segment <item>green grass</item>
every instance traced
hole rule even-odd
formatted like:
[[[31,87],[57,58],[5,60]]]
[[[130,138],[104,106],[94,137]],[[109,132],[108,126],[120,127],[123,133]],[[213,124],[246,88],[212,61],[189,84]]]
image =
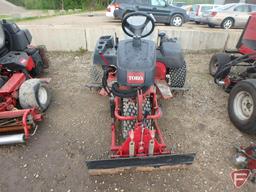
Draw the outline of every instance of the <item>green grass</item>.
[[[56,10],[55,9],[56,13],[55,15],[38,16],[22,18],[10,18],[9,16],[8,20],[16,23],[17,22],[31,21],[41,19],[45,19],[59,16],[66,15],[71,15],[75,14],[84,13],[92,11],[100,11],[105,9],[98,7],[97,9],[91,10],[90,8],[86,9],[81,9],[81,11],[72,12],[68,12],[66,11],[65,13],[61,13],[61,10]],[[1,15],[0,18],[1,20]],[[45,12],[44,10],[43,12]]]
[[[0,19],[4,19],[9,17],[6,15],[0,15]]]
[[[29,21],[41,19],[44,19],[53,17],[55,16],[44,16],[38,17],[40,16],[36,16],[34,17],[19,18],[12,18],[7,20],[15,23],[21,22],[28,21]]]
[[[57,16],[68,15],[77,14],[89,11],[91,10],[80,10],[82,11],[74,12],[66,12],[61,14],[60,12],[56,13],[55,15],[49,16],[36,16],[32,17],[20,18],[9,18],[8,20],[12,22],[16,22],[14,23],[19,22],[30,21],[43,19],[52,18]],[[58,11],[57,9],[56,11]]]
[[[22,6],[28,9],[62,9],[62,6],[64,6],[64,9],[68,10],[69,9],[83,9],[92,8],[95,10],[102,9],[100,8],[104,8],[112,1],[110,0],[65,0],[7,0],[14,4],[20,6]]]

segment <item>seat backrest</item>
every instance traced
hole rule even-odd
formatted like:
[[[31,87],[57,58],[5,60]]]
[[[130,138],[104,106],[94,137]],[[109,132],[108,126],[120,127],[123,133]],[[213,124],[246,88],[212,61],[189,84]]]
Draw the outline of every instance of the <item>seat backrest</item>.
[[[131,86],[143,86],[147,87],[151,86],[154,82],[154,78],[156,58],[156,49],[155,44],[153,41],[142,39],[140,45],[136,46],[134,44],[135,40],[131,39],[127,40],[123,40],[118,43],[117,57],[117,80],[120,85]],[[129,81],[130,75],[131,78],[136,77],[142,78],[142,81],[138,80],[138,84],[136,79]]]
[[[0,23],[0,50],[4,47],[5,43],[5,36],[2,23]]]

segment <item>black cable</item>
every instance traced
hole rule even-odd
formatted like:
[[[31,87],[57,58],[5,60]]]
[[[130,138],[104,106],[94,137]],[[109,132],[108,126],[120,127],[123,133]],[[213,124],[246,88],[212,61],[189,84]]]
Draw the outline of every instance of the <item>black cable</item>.
[[[112,88],[112,92],[114,96],[117,96],[121,98],[133,98],[137,96],[137,92],[138,90],[137,86],[136,88],[131,88],[127,90],[123,90],[119,89],[119,86],[117,82],[115,82],[114,84],[113,82]],[[141,88],[142,92],[145,93],[148,89],[148,87],[144,87],[146,86],[142,87]]]
[[[104,89],[110,97],[111,93],[111,92],[108,86],[107,80],[108,78],[108,73],[109,73],[111,69],[110,69],[106,66],[101,67],[103,68],[103,72],[102,83]]]
[[[229,73],[231,69],[231,67],[236,65],[242,62],[246,62],[251,59],[250,56],[255,56],[256,54],[256,53],[252,53],[252,54],[243,55],[243,56],[237,58],[226,64],[222,67],[219,67],[217,70],[216,74],[214,76],[214,81],[216,84],[218,79],[222,79],[226,77]]]

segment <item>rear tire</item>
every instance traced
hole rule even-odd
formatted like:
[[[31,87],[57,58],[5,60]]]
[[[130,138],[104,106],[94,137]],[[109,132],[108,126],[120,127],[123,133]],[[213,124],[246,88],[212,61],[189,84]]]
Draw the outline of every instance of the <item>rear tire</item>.
[[[179,14],[176,14],[171,17],[170,25],[178,27],[181,27],[183,24],[183,20],[184,22],[183,16]]]
[[[208,24],[208,27],[213,28],[216,26],[212,24]]]
[[[180,88],[184,87],[186,79],[186,71],[187,73],[186,67],[186,63],[184,60],[184,64],[179,68],[170,68],[169,71],[170,79],[169,83],[170,87],[175,87]]]
[[[122,116],[136,116],[137,114],[137,107],[133,101],[125,98],[123,99],[122,108]],[[135,127],[136,120],[128,120],[124,121],[121,121],[122,136],[125,140],[128,136],[129,131]]]
[[[211,59],[209,65],[209,74],[212,76],[214,76],[216,73],[218,69],[218,68],[223,66],[229,62],[231,61],[231,59],[229,55],[225,53],[216,53],[218,54],[214,54]]]
[[[199,25],[201,22],[197,21],[194,22]]]
[[[39,79],[29,79],[22,84],[19,90],[19,102],[22,108],[25,109],[34,108],[34,107],[40,110],[40,111],[44,111],[49,107],[51,99],[51,95],[49,90],[48,87],[47,83],[44,82]]]
[[[228,103],[228,113],[231,121],[240,131],[251,134],[255,134],[256,132],[256,79],[247,79],[249,80],[244,80],[237,83],[230,93]]]
[[[137,116],[137,105],[134,101],[130,99],[125,98],[123,99],[122,108],[122,115],[125,116]],[[136,120],[128,120],[124,121],[121,121],[122,136],[124,140],[125,139],[126,139],[130,130],[134,129],[136,122]],[[151,103],[150,98],[147,98],[143,104],[143,115],[151,115]],[[144,122],[146,126],[148,129],[152,129],[152,120],[149,120],[145,119]]]
[[[39,49],[39,53],[42,59],[44,66],[43,64],[44,69],[49,68],[50,62],[48,53],[47,49],[45,45],[40,45],[38,46],[37,47],[38,51]]]

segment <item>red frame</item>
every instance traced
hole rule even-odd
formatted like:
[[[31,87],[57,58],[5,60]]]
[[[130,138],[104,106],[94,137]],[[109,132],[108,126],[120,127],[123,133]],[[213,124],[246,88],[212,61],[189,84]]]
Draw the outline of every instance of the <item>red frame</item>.
[[[162,113],[159,106],[158,107],[157,96],[152,86],[146,93],[142,93],[138,91],[137,97],[138,115],[136,116],[124,116],[120,115],[120,109],[119,107],[121,103],[121,98],[117,97],[114,98],[115,107],[114,116],[114,121],[111,126],[111,137],[112,135],[111,144],[111,151],[115,153],[111,157],[113,158],[128,157],[132,155],[129,152],[130,143],[134,141],[134,156],[140,156],[157,155],[168,154],[171,152],[166,149],[166,145],[164,141],[162,133],[160,129],[157,121],[162,115]],[[120,121],[124,121],[125,120],[137,120],[136,124],[134,129],[129,131],[129,135],[125,141],[119,146],[116,142],[116,131],[118,127],[115,125],[118,125]],[[144,99],[148,96],[152,97],[153,103],[152,107],[154,115],[148,115],[146,119],[154,121],[153,122],[154,129],[150,129],[144,126],[143,121],[142,106]],[[153,148],[153,154],[149,154],[149,147],[151,141],[154,147]]]
[[[138,89],[137,94],[136,100],[137,104],[138,112],[137,116],[124,116],[120,115],[120,110],[121,98],[116,96],[114,98],[114,103],[115,107],[114,112],[114,120],[111,125],[111,150],[113,153],[112,158],[138,157],[145,156],[161,155],[165,154],[169,154],[172,152],[168,150],[167,151],[163,136],[158,124],[158,120],[161,117],[162,113],[158,104],[157,99],[157,93],[159,92],[153,84],[145,93],[142,93],[142,90]],[[120,121],[124,121],[126,120],[136,120],[134,129],[129,131],[129,135],[124,142],[120,145],[116,143],[116,135],[117,127],[116,125],[120,124]],[[153,121],[154,130],[147,128],[143,122],[143,103],[147,97],[151,97],[153,106],[151,108],[153,115],[149,115],[145,118]],[[154,75],[155,81],[164,80],[166,76],[167,70],[165,64],[157,60],[156,65],[155,77]],[[107,82],[111,84],[111,82],[116,80],[116,72],[110,72]],[[105,66],[111,67],[106,59],[102,53],[99,53],[101,58],[105,64]],[[103,96],[107,95],[105,90],[101,89],[99,93]],[[122,86],[121,89],[126,89],[129,87]]]
[[[247,164],[247,168],[251,170],[256,170],[256,159],[250,158],[251,157],[255,157],[252,155],[255,155],[255,152],[253,150],[254,147],[256,147],[256,144],[251,144],[251,145],[245,148],[243,147],[240,148],[246,152],[246,155],[244,154],[247,158],[248,160]]]
[[[0,119],[3,119],[16,118],[16,125],[19,126],[23,126],[25,137],[27,139],[28,139],[30,135],[30,131],[32,128],[32,127],[27,121],[30,115],[31,118],[32,116],[33,121],[41,121],[42,119],[42,115],[34,108],[30,109],[16,110],[10,111],[6,111],[0,112]],[[18,117],[22,117],[21,120],[18,120]]]
[[[9,78],[7,82],[0,88],[0,97],[2,98],[2,102],[0,104],[0,119],[7,119],[14,118],[16,121],[14,126],[13,124],[10,130],[9,130],[11,133],[11,129],[15,130],[14,127],[18,127],[17,128],[22,126],[24,131],[25,139],[28,139],[30,135],[30,131],[33,127],[32,125],[28,123],[28,119],[35,121],[33,122],[41,121],[42,119],[42,115],[36,108],[26,109],[21,109],[23,110],[16,109],[17,102],[18,96],[18,91],[23,82],[25,82],[27,78],[25,74],[21,72],[14,72],[6,70],[3,66],[4,65],[0,65],[1,69],[2,69],[1,74],[2,75],[6,76]],[[35,64],[31,56],[30,55],[28,61],[27,59],[26,69],[30,71],[31,71]],[[8,126],[6,129],[6,126],[4,130],[8,130]],[[48,81],[50,80],[45,80]]]

